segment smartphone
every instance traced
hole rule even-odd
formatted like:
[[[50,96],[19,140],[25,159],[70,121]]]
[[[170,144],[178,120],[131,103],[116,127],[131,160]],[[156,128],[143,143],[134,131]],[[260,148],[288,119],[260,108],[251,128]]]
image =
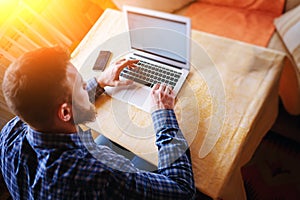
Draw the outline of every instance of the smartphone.
[[[107,51],[101,50],[93,67],[93,70],[99,70],[103,71],[105,68],[107,64],[112,53],[109,51]]]

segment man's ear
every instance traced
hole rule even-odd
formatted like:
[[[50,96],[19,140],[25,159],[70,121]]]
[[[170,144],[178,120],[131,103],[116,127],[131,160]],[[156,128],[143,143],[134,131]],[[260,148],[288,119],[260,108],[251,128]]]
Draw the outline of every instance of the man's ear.
[[[67,122],[71,120],[72,118],[72,110],[71,106],[67,103],[64,103],[59,107],[58,114],[59,119],[65,122]]]

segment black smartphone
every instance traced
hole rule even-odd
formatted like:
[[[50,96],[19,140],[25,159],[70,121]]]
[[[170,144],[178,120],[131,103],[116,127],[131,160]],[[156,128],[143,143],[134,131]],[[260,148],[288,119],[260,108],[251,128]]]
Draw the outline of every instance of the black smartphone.
[[[93,67],[93,70],[99,70],[103,71],[105,68],[107,64],[112,53],[109,51],[107,51],[101,50]]]

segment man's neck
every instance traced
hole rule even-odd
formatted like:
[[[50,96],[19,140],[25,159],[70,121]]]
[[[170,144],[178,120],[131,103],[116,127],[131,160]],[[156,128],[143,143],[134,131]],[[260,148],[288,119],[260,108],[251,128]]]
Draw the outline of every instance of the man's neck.
[[[51,125],[47,126],[35,127],[31,126],[31,128],[39,132],[46,133],[53,133],[51,134],[60,133],[69,134],[77,132],[77,125],[73,124],[61,124],[59,125]]]

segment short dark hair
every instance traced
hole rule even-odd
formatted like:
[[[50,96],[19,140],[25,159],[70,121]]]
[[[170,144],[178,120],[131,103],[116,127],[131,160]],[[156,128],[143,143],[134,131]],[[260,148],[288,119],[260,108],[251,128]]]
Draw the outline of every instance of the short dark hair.
[[[66,71],[69,60],[69,55],[66,51],[59,47],[51,47],[47,48],[41,48],[24,54],[9,66],[5,73],[2,86],[2,89],[8,106],[12,112],[31,125],[38,125],[46,123],[51,123],[54,118],[55,112],[57,112],[58,106],[65,101],[70,101],[71,97],[71,93],[65,84],[66,80]]]

